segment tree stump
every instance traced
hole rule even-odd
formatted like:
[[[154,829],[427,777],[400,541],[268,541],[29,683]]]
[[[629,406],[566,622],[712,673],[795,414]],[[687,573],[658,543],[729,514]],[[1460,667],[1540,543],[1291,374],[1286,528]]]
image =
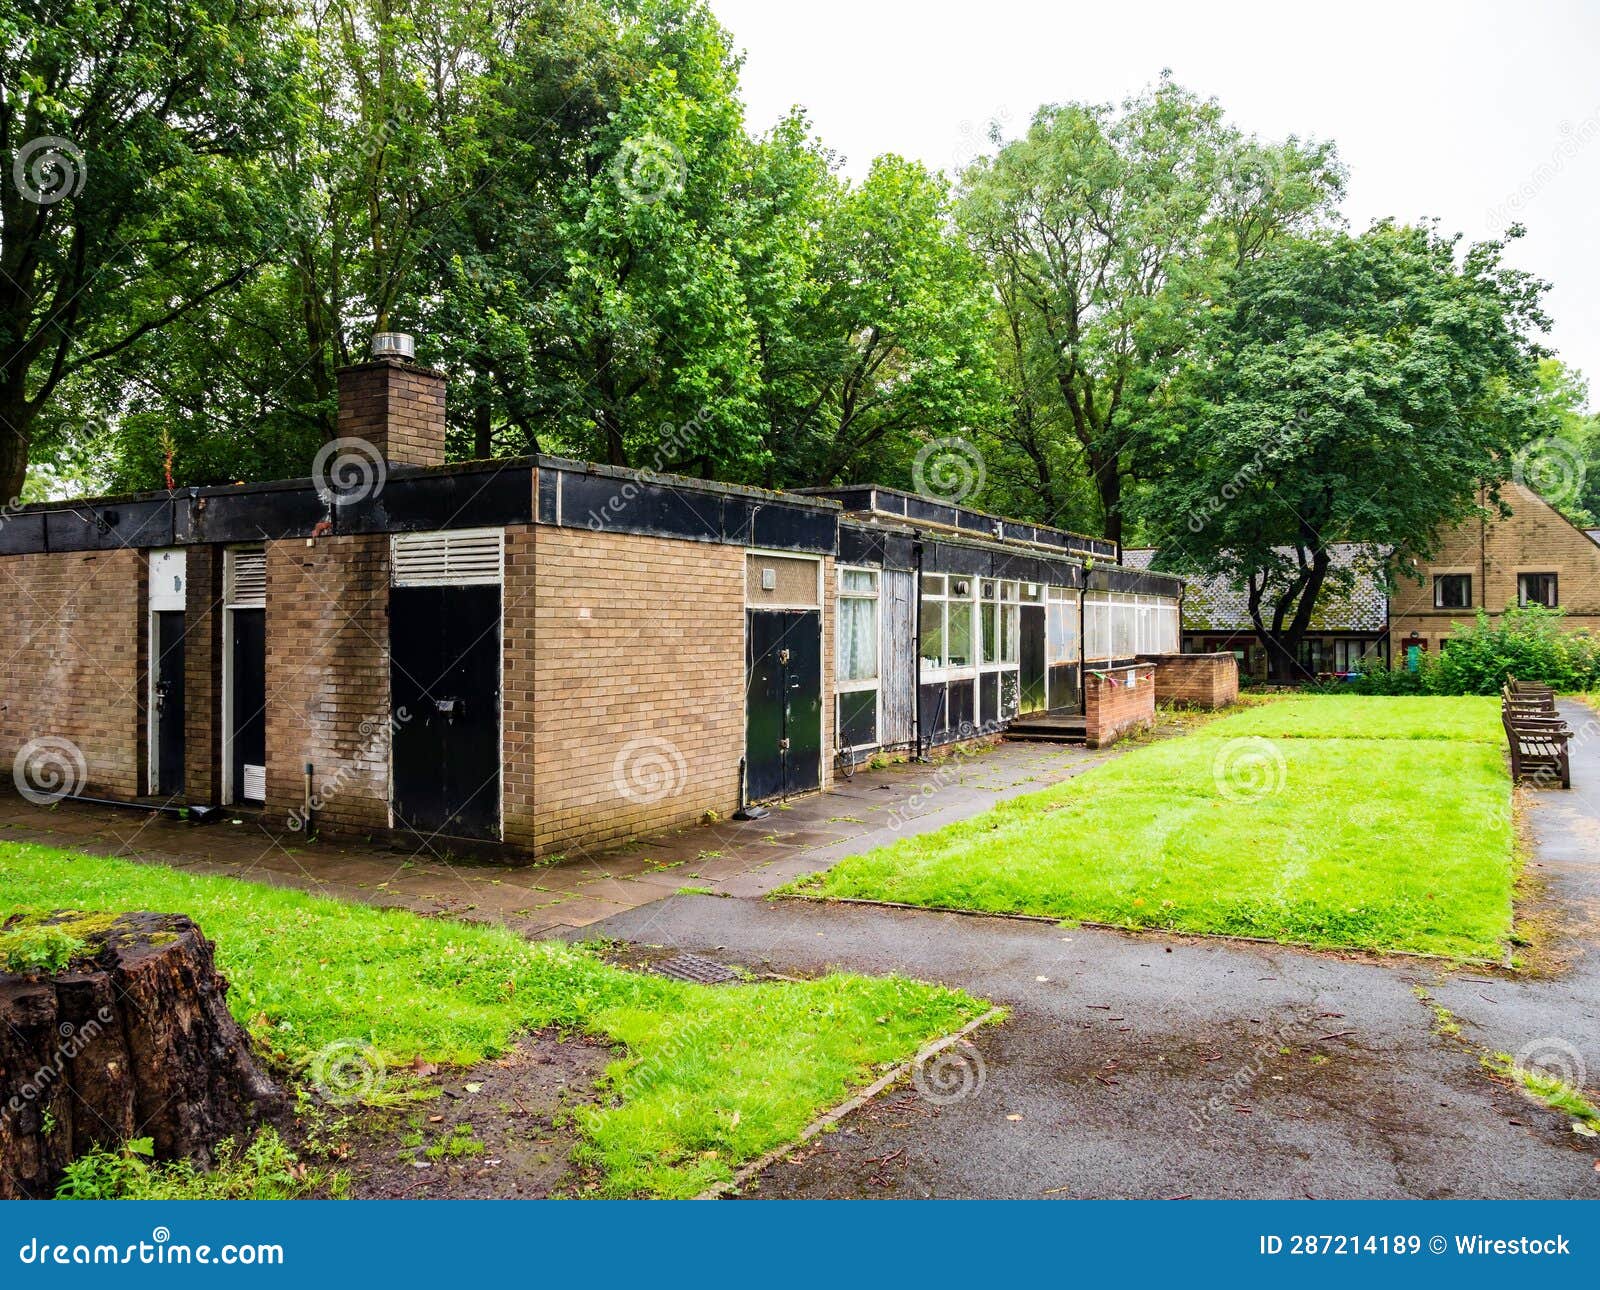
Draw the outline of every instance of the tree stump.
[[[248,1037],[226,1007],[227,982],[215,969],[212,945],[188,916],[140,912],[108,916],[62,911],[26,920],[28,927],[53,927],[84,943],[61,972],[0,972],[0,1198],[52,1196],[67,1163],[96,1147],[116,1147],[133,1138],[152,1138],[156,1157],[208,1163],[219,1140],[246,1130],[282,1105],[283,1093],[256,1065]],[[0,932],[18,930],[24,919],[13,915]]]

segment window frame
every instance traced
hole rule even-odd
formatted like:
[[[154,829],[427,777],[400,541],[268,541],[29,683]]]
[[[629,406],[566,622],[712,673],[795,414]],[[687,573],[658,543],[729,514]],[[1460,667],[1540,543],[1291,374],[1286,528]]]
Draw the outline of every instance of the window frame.
[[[835,668],[834,680],[836,692],[852,692],[881,687],[883,667],[882,645],[883,625],[881,609],[881,595],[882,583],[880,570],[865,567],[840,565],[836,570],[837,598],[841,603],[846,600],[870,601],[874,605],[875,667],[873,677],[847,681],[839,677],[839,667],[843,654],[839,635],[844,625],[844,614],[836,611]],[[846,573],[869,574],[873,579],[873,590],[845,589]]]
[[[1559,583],[1559,574],[1555,571],[1543,570],[1517,571],[1517,607],[1522,608],[1533,606],[1553,609],[1560,606]],[[1529,600],[1525,594],[1525,579],[1549,579],[1550,599]]]
[[[835,738],[841,751],[853,755],[864,750],[881,747],[883,728],[883,659],[882,570],[870,567],[840,564],[836,568],[835,644],[834,675],[834,724]],[[843,606],[845,600],[869,601],[874,605],[875,671],[871,678],[845,681],[838,676],[842,653],[840,637],[845,621]],[[874,692],[874,715],[873,742],[865,744],[843,744],[843,696],[868,692]],[[846,589],[846,574],[869,574],[872,579],[872,591],[856,588]]]
[[[1474,579],[1471,572],[1463,571],[1443,571],[1433,573],[1433,605],[1434,609],[1449,610],[1471,609],[1474,604]],[[1464,604],[1445,604],[1442,591],[1445,580],[1465,580],[1466,594]]]

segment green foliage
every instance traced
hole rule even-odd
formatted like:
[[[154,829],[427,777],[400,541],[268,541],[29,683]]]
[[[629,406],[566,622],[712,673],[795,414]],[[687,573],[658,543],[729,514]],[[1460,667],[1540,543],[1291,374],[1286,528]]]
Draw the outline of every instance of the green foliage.
[[[1295,676],[1297,650],[1324,587],[1346,587],[1353,570],[1332,564],[1331,547],[1338,543],[1360,543],[1375,562],[1397,549],[1426,559],[1441,527],[1493,508],[1495,483],[1507,477],[1521,447],[1549,427],[1549,416],[1538,395],[1536,333],[1547,325],[1539,304],[1545,284],[1505,266],[1499,242],[1468,246],[1428,228],[1380,224],[1359,236],[1341,233],[1286,240],[1237,276],[1230,308],[1212,338],[1213,362],[1202,383],[1208,410],[1178,442],[1176,465],[1154,491],[1154,512],[1164,517],[1159,562],[1169,571],[1222,577],[1246,589],[1256,628],[1272,648],[1275,676]]]
[[[609,966],[589,951],[559,943],[531,943],[505,929],[428,919],[236,880],[183,873],[157,866],[0,843],[0,908],[49,909],[68,901],[88,908],[182,909],[217,942],[217,964],[231,982],[228,1004],[266,1054],[301,1071],[312,1072],[318,1052],[335,1043],[354,1044],[397,1072],[422,1059],[467,1065],[504,1050],[518,1032],[549,1026],[605,1036],[628,1047],[607,1069],[607,1101],[581,1115],[584,1157],[602,1168],[607,1194],[694,1195],[747,1160],[794,1137],[820,1110],[839,1101],[883,1063],[899,1061],[983,1011],[981,1005],[963,992],[904,980],[841,975],[801,983],[757,982],[733,989],[697,986]]]
[[[1510,675],[1522,681],[1542,683],[1562,692],[1585,692],[1600,688],[1600,644],[1587,629],[1571,630],[1565,626],[1565,610],[1537,606],[1509,609],[1495,619],[1480,611],[1470,625],[1455,624],[1446,646],[1437,654],[1421,651],[1414,669],[1401,657],[1392,668],[1378,660],[1365,660],[1353,680],[1319,687],[1325,691],[1369,695],[1497,695]]]
[[[1493,621],[1480,612],[1470,627],[1453,630],[1448,645],[1438,656],[1425,662],[1420,681],[1429,694],[1497,694],[1509,675],[1523,681],[1543,683],[1563,692],[1588,691],[1600,687],[1600,644],[1587,630],[1566,630],[1564,610],[1533,606],[1509,610]]]
[[[1139,748],[1051,789],[1013,799],[980,816],[847,860],[798,886],[803,893],[992,912],[1004,912],[1374,950],[1399,949],[1450,957],[1499,959],[1512,925],[1513,866],[1510,791],[1493,700],[1302,697],[1266,704],[1203,725],[1197,733]]]
[[[76,955],[85,948],[85,942],[63,927],[25,924],[0,932],[0,970],[16,973],[39,973],[51,975],[65,971]]]
[[[144,394],[114,373],[132,352],[246,279],[287,223],[283,190],[264,165],[268,153],[294,137],[301,43],[289,7],[280,0],[46,0],[0,7],[0,151],[30,172],[33,195],[8,181],[0,198],[0,238],[7,288],[0,300],[0,424],[0,502],[19,494],[33,440],[43,449],[94,437]]]
[[[342,1184],[337,1177],[302,1166],[274,1128],[266,1127],[243,1147],[231,1137],[218,1145],[213,1166],[204,1171],[186,1161],[154,1162],[152,1142],[149,1138],[132,1140],[120,1149],[98,1149],[70,1163],[56,1195],[60,1199],[91,1200],[256,1200],[295,1199],[339,1190]]]
[[[1075,480],[1092,479],[1098,505],[1093,526],[1120,540],[1125,520],[1125,485],[1157,470],[1155,447],[1171,437],[1193,412],[1191,369],[1203,356],[1202,341],[1232,273],[1288,234],[1314,227],[1329,215],[1343,188],[1343,172],[1331,146],[1290,140],[1271,144],[1243,134],[1225,120],[1220,106],[1165,80],[1118,108],[1081,102],[1042,107],[1025,135],[975,163],[963,177],[962,225],[996,281],[996,347],[1007,378],[1007,403],[990,445],[1009,510],[1049,520],[1082,512]]]

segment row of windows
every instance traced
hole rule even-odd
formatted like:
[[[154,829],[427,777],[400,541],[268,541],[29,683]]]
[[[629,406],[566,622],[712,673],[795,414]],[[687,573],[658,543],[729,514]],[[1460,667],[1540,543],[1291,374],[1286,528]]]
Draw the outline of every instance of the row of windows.
[[[1040,606],[1044,612],[1043,660],[1034,655],[1034,668],[1051,667],[1152,653],[1177,653],[1179,646],[1178,605],[1163,598],[1106,592],[1084,592],[1081,607],[1077,591],[1037,583],[930,573],[921,579],[919,655],[924,677],[982,675],[984,721],[1004,712],[1015,713],[1024,605]],[[876,702],[880,681],[880,573],[871,569],[839,568],[836,669],[841,737],[845,746],[866,746],[875,742]]]
[[[1558,575],[1552,572],[1530,572],[1517,574],[1517,603],[1521,606],[1537,605],[1553,608],[1559,606]],[[1437,609],[1464,609],[1473,607],[1473,576],[1467,573],[1435,574],[1434,581],[1434,604]]]

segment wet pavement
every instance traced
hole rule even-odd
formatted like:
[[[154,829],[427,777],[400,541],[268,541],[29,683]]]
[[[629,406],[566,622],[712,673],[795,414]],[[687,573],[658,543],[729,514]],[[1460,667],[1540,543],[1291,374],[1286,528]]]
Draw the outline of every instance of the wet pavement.
[[[760,1175],[747,1194],[771,1197],[926,1197],[1600,1198],[1600,1140],[1574,1133],[1571,1120],[1488,1075],[1481,1058],[1501,1050],[1583,1087],[1600,1071],[1600,961],[1596,914],[1600,872],[1600,723],[1587,709],[1567,703],[1562,709],[1574,731],[1573,790],[1523,790],[1536,898],[1528,914],[1540,924],[1534,975],[1458,969],[1427,959],[1374,959],[1210,939],[1121,934],[1032,921],[793,900],[759,901],[677,896],[597,924],[589,933],[691,951],[782,973],[809,974],[832,969],[901,973],[965,988],[1012,1010],[1003,1024],[986,1028]]]
[[[195,826],[155,812],[71,802],[39,807],[9,792],[0,794],[0,841],[31,842],[303,889],[347,900],[472,921],[497,922],[528,936],[563,935],[691,887],[734,896],[760,896],[797,877],[906,835],[929,831],[973,815],[1009,797],[1058,783],[1117,753],[1064,745],[1006,743],[947,754],[929,763],[897,763],[839,780],[834,790],[778,804],[764,820],[693,825],[596,852],[571,851],[554,861],[524,864],[489,862],[451,855],[439,844],[400,851],[378,843],[308,840],[277,818],[245,814]]]

